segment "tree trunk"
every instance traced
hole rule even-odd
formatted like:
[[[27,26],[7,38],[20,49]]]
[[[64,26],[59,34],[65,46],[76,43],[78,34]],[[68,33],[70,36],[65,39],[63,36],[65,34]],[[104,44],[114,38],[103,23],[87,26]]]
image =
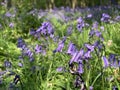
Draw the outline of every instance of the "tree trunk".
[[[77,4],[77,0],[72,0],[72,7],[74,10]]]
[[[72,7],[70,6],[72,6],[72,1],[70,0],[66,0],[66,6]]]

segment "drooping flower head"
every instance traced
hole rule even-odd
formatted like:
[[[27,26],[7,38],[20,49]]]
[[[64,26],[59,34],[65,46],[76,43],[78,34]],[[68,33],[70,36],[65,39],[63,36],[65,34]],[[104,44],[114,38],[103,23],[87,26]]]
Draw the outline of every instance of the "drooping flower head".
[[[38,53],[42,52],[42,46],[41,46],[37,44],[35,47],[35,52]]]
[[[82,74],[84,72],[82,60],[80,62],[79,60],[78,68],[77,72],[80,74]]]
[[[66,42],[66,37],[64,37],[63,40],[58,43],[58,47],[53,51],[53,53],[60,52],[62,52],[62,50],[64,46],[65,40]]]
[[[94,22],[93,23],[92,28],[93,30],[97,30],[98,28],[98,24],[100,24],[96,21]]]
[[[104,66],[105,68],[109,66],[109,64],[108,59],[104,56],[103,55],[102,59],[104,63]]]
[[[82,17],[79,17],[77,20],[77,27],[78,31],[82,32],[83,27],[85,27],[85,25],[84,21]]]
[[[71,43],[70,42],[67,52],[67,54],[73,55],[77,50],[75,46],[75,44]]]
[[[42,25],[43,26],[41,26],[36,30],[36,34],[37,34],[40,35],[38,34],[45,36],[49,36],[54,34],[54,32],[52,24],[49,22],[43,22]]]
[[[101,21],[104,22],[109,22],[111,17],[109,17],[111,16],[105,13],[103,13],[102,16]]]

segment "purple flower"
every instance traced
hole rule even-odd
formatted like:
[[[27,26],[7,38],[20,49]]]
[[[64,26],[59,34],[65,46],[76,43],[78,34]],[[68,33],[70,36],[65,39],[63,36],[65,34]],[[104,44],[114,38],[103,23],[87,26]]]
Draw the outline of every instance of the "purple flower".
[[[57,70],[57,72],[60,72],[64,70],[64,68],[62,67],[58,67]]]
[[[40,27],[36,30],[36,34],[39,35],[40,34],[45,36],[49,35],[50,37],[51,33],[53,36],[54,32],[53,27],[50,22],[43,22],[41,27]]]
[[[12,64],[12,63],[8,61],[4,61],[4,66],[10,68],[11,68]]]
[[[95,21],[92,26],[93,31],[94,30],[98,29],[98,23],[99,22]]]
[[[93,37],[94,33],[95,35],[95,30],[91,30],[89,33],[89,36],[92,37]]]
[[[88,50],[92,52],[93,50],[94,52],[94,46],[89,44],[85,44],[85,46]]]
[[[100,41],[96,41],[95,40],[94,47],[98,47],[98,46],[100,43]]]
[[[7,71],[0,71],[0,76],[4,75],[6,72]]]
[[[36,53],[38,53],[42,52],[42,46],[36,45],[35,50]]]
[[[80,74],[82,74],[84,71],[82,61],[80,61],[78,65],[78,70],[76,71]]]
[[[65,40],[66,42],[66,37],[64,37],[62,41],[59,42],[58,47],[52,52],[54,53],[58,52],[62,52],[62,50],[64,46]]]
[[[118,67],[120,67],[120,59],[118,62]]]
[[[74,84],[75,88],[80,87],[81,83],[82,83],[80,78],[78,77],[77,77],[74,82]]]
[[[27,50],[25,52],[26,55],[30,57],[34,56],[33,55],[33,54],[30,49],[27,48]]]
[[[109,64],[108,59],[104,56],[102,57],[104,64],[104,66],[105,68],[109,66]]]
[[[3,82],[2,79],[1,81],[0,79],[0,86]]]
[[[22,38],[18,38],[17,45],[18,48],[24,49],[25,45],[26,46]]]
[[[84,58],[87,59],[91,58],[91,54],[90,56],[91,52],[92,51],[88,51],[84,54]]]
[[[102,35],[102,33],[101,32],[97,30],[96,32],[95,32],[97,37],[101,37]]]
[[[18,66],[23,67],[23,64],[22,63],[18,63]]]
[[[80,50],[74,60],[74,62],[78,62],[79,59],[83,58],[84,50],[85,49],[80,49]]]
[[[114,86],[113,85],[112,90],[120,90],[116,87],[118,86]]]
[[[109,60],[111,66],[114,66],[114,61],[116,61],[115,55],[116,56],[115,54],[110,54],[109,57],[108,61]]]
[[[101,21],[104,22],[109,22],[111,17],[109,17],[111,16],[105,13],[103,13],[102,16]]]
[[[90,85],[89,90],[93,90],[93,86],[91,86]]]
[[[7,17],[11,17],[13,15],[9,12],[8,12],[4,15]]]
[[[34,61],[34,58],[33,57],[29,57],[29,61],[32,62]]]
[[[67,29],[67,33],[69,36],[72,32],[73,27],[71,26],[70,25]]]
[[[79,52],[75,52],[72,57],[69,64],[71,65],[74,61],[78,53]]]
[[[10,23],[9,26],[11,28],[15,27],[14,26],[14,23]]]
[[[88,18],[92,18],[92,14],[88,14],[87,17]]]
[[[67,51],[68,54],[72,55],[77,51],[75,45],[76,44],[70,43]]]
[[[116,16],[115,21],[120,21],[120,16]]]
[[[30,30],[30,35],[35,35],[36,33],[37,32],[33,29]]]
[[[82,17],[79,17],[77,21],[78,22],[77,27],[77,28],[81,33],[84,26],[85,28],[85,24],[84,21]]]
[[[111,65],[112,67],[117,68],[118,66],[116,58]]]

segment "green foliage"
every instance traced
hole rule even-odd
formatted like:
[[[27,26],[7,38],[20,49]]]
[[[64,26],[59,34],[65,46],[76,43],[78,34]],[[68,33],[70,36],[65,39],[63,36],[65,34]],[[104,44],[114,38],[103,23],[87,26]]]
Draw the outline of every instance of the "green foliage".
[[[72,57],[72,56],[66,54],[68,47],[69,42],[73,42],[79,51],[81,47],[82,48],[86,50],[84,46],[85,43],[94,44],[95,40],[99,40],[100,42],[100,38],[96,37],[94,37],[90,39],[89,35],[88,35],[92,27],[92,23],[97,19],[87,20],[85,18],[85,22],[88,22],[90,26],[86,27],[84,27],[82,32],[78,31],[76,27],[77,25],[76,19],[80,16],[85,17],[85,15],[89,13],[88,12],[84,14],[76,12],[75,11],[75,16],[70,13],[65,13],[66,16],[70,16],[75,18],[74,19],[67,22],[67,21],[62,20],[60,21],[56,18],[50,18],[49,21],[53,26],[55,32],[54,35],[59,37],[55,43],[52,38],[48,38],[50,37],[45,38],[42,35],[39,40],[35,37],[29,34],[31,28],[34,28],[36,30],[41,26],[42,21],[47,21],[45,15],[44,17],[39,19],[36,13],[32,14],[29,14],[29,10],[30,12],[35,6],[33,6],[36,4],[35,0],[34,1],[34,5],[30,4],[32,1],[27,2],[26,0],[21,0],[23,1],[17,0],[19,1],[12,1],[18,3],[13,5],[16,5],[18,10],[15,17],[9,18],[11,17],[6,17],[4,16],[7,11],[2,7],[1,6],[2,10],[0,13],[1,14],[0,19],[0,23],[4,27],[0,28],[0,72],[8,70],[6,74],[0,75],[0,80],[2,80],[1,77],[4,79],[2,85],[0,82],[0,89],[2,90],[8,89],[10,85],[8,85],[14,81],[15,75],[20,75],[20,79],[18,83],[15,85],[14,89],[23,90],[79,90],[80,88],[81,87],[75,88],[74,86],[74,82],[77,76],[74,76],[76,75],[70,73],[70,68],[68,63]],[[84,69],[84,73],[82,74],[81,75],[85,82],[86,88],[89,90],[89,87],[92,86],[94,87],[94,90],[111,90],[113,85],[116,85],[120,90],[119,79],[120,75],[119,68],[103,68],[103,63],[104,63],[100,57],[104,55],[108,56],[110,52],[115,54],[120,55],[120,40],[119,36],[120,32],[119,27],[120,29],[120,23],[113,23],[115,24],[107,23],[101,23],[99,22],[98,30],[102,32],[104,39],[103,44],[104,42],[105,47],[102,52],[99,52],[99,56],[96,49],[92,54],[93,57],[89,60],[87,64],[83,62],[85,64]],[[27,45],[33,53],[35,60],[31,63],[26,55],[22,60],[18,58],[21,54],[22,49],[18,49],[17,44],[17,38],[22,37]],[[67,38],[62,52],[53,53],[53,49],[54,51],[58,45],[59,42],[65,35]],[[42,45],[46,51],[46,55],[39,54],[35,54],[34,49],[34,48],[36,44]],[[11,62],[12,64],[12,68],[5,68],[4,63],[5,59]],[[68,35],[67,30],[70,25],[74,26],[73,27],[72,30],[72,34]],[[99,6],[100,2],[95,0],[92,2],[85,2],[91,5],[93,5],[97,3]],[[57,2],[57,6],[63,5],[65,4],[60,1],[55,1],[56,4]],[[62,66],[64,70],[59,72],[56,69]],[[43,5],[42,7],[44,8],[44,6],[45,1],[43,0],[38,2]],[[15,25],[14,27],[10,27],[9,25],[12,21]],[[105,29],[103,31],[100,29],[100,25],[104,26]],[[8,75],[11,71],[15,72],[16,73],[10,76]],[[24,63],[22,67],[18,65],[20,61],[22,63]],[[13,13],[15,11],[12,9],[10,9],[9,13]],[[111,78],[112,75],[112,80],[107,80],[107,78]],[[100,17],[96,16],[96,18],[100,19]],[[102,11],[98,13],[101,15]],[[111,11],[114,11],[114,7],[113,10]],[[40,7],[36,6],[38,8]]]

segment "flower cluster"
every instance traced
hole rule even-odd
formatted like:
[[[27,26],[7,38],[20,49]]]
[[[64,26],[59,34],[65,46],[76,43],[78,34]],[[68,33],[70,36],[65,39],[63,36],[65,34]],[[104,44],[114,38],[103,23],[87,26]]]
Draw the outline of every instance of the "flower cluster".
[[[79,17],[77,20],[77,27],[78,31],[82,32],[82,29],[85,27],[85,23],[82,17]]]
[[[109,17],[111,16],[105,13],[103,13],[102,16],[101,21],[104,22],[110,22],[111,17]]]
[[[118,56],[114,54],[110,54],[108,60],[106,56],[103,56],[102,58],[104,63],[104,67],[107,68],[107,67],[111,67],[115,68],[120,67],[120,61],[118,57],[116,57]],[[117,60],[117,58],[118,58],[118,59]]]
[[[36,36],[36,37],[45,36],[50,36],[52,38],[54,35],[54,31],[53,27],[50,22],[44,22],[43,21],[42,26],[40,26],[37,30],[31,29],[30,34]]]

